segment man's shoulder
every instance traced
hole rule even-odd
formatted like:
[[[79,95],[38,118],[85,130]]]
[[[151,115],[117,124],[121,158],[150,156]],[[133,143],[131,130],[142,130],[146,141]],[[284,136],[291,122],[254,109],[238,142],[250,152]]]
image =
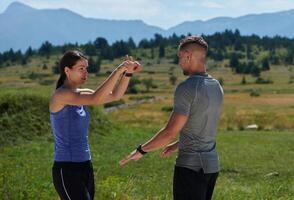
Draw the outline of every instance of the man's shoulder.
[[[176,88],[176,93],[180,94],[184,92],[187,92],[192,94],[192,93],[196,92],[197,82],[198,81],[192,80],[188,78],[189,79],[183,80],[185,81],[180,82]]]
[[[190,77],[188,78],[180,83],[179,83],[178,87],[183,88],[187,87],[190,88],[190,87],[194,88],[199,82],[203,81],[203,78],[199,77]]]
[[[188,80],[187,78],[186,80],[184,80],[178,84],[176,89],[179,90],[179,89],[183,89],[190,86],[191,84]]]

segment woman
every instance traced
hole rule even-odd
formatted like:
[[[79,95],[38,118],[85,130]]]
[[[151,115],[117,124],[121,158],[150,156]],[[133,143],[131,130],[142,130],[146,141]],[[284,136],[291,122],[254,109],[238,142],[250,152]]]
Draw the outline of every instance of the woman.
[[[88,62],[85,56],[78,51],[67,51],[60,60],[60,77],[57,83],[56,89],[51,98],[49,105],[51,125],[52,126],[55,142],[54,162],[52,170],[53,182],[56,190],[62,200],[71,200],[75,199],[82,200],[89,200],[94,198],[94,178],[88,141],[89,111],[83,106],[88,105],[97,105],[117,100],[121,98],[125,92],[128,86],[129,80],[133,73],[141,70],[140,64],[127,56],[124,62],[119,65],[110,75],[95,91],[88,89],[77,88],[86,82],[88,73],[87,72]]]

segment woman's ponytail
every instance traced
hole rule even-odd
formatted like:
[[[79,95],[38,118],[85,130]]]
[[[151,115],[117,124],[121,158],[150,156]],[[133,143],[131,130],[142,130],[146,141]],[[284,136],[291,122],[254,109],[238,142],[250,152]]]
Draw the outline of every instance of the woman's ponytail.
[[[63,73],[62,73],[59,78],[56,85],[56,89],[57,89],[63,85],[66,78],[66,75]]]

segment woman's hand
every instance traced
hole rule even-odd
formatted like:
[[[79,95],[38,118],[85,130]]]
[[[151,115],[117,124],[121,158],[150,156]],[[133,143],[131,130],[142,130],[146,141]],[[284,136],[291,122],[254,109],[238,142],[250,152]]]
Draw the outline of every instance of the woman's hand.
[[[138,72],[142,70],[141,64],[137,61],[134,61],[133,57],[131,56],[126,55],[125,57],[125,61],[130,61],[126,64],[128,64],[128,68],[127,73],[134,73]]]
[[[128,67],[127,73],[136,73],[141,71],[142,69],[141,65],[138,61],[134,61],[130,67],[129,69]]]
[[[114,71],[119,72],[117,73],[121,74],[127,71],[128,70],[129,62],[130,61],[125,61],[121,63]]]
[[[125,59],[116,69],[119,73],[125,73],[123,72],[130,73],[135,73],[141,71],[142,68],[140,63],[138,61],[134,61],[132,57],[127,55],[126,54]]]

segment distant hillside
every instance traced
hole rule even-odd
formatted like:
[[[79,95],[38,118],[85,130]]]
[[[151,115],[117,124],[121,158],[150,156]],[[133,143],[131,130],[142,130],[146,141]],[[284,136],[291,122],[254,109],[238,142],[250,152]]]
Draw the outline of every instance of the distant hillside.
[[[216,32],[222,32],[226,29],[239,29],[242,35],[247,35],[256,34],[260,36],[270,36],[279,35],[294,38],[294,10],[273,13],[249,15],[235,18],[225,17],[220,17],[205,21],[199,21],[185,22],[167,30],[164,30],[158,27],[148,25],[140,20],[110,20],[87,18],[65,9],[35,9],[22,3],[14,2],[0,15],[0,52],[8,50],[12,48],[16,50],[20,49],[25,50],[30,46],[37,49],[43,42],[47,40],[56,45],[67,43],[85,43],[98,37],[104,37],[111,43],[121,39],[126,40],[131,36],[136,43],[145,38],[150,39],[156,33],[168,36],[174,33],[179,35],[188,33],[197,34],[212,34]]]
[[[259,14],[253,14],[239,17],[235,18],[227,17],[220,17],[212,19],[207,21],[203,21],[199,20],[190,22],[185,22],[169,29],[167,32],[170,34],[174,33],[179,34],[193,33],[194,34],[212,34],[216,32],[221,32],[227,29],[234,30],[239,29],[242,35],[248,35],[255,34],[261,36],[274,36],[278,35],[293,38],[294,36],[294,28],[293,30],[294,22],[294,9],[287,11],[273,13]]]
[[[26,50],[30,46],[37,48],[46,40],[47,40],[54,44],[62,44],[72,42],[85,43],[99,36],[106,38],[111,43],[117,40],[123,39],[126,40],[131,37],[137,42],[143,38],[149,38],[153,37],[154,33],[162,33],[163,30],[157,27],[150,26],[139,20],[107,20],[86,18],[65,9],[49,10],[51,9],[37,10],[20,3],[12,3],[6,10],[4,13],[0,14],[0,51],[8,50],[9,48]]]

